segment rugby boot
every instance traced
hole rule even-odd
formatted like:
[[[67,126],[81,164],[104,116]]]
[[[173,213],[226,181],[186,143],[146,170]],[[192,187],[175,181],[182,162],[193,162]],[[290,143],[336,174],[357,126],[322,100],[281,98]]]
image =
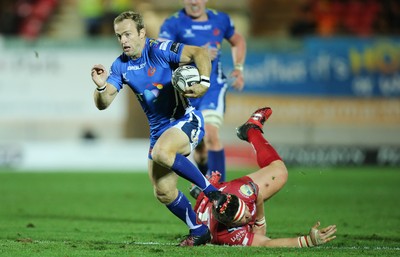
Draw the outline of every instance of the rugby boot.
[[[197,199],[200,194],[203,191],[196,185],[192,184],[189,192],[191,196],[195,199]]]
[[[272,109],[269,107],[265,107],[259,109],[255,111],[247,121],[247,122],[240,126],[236,128],[237,135],[239,139],[246,141],[248,141],[247,133],[250,128],[255,128],[259,130],[263,133],[263,126],[265,122],[270,116],[272,113]]]
[[[197,236],[192,235],[188,235],[185,239],[180,242],[179,246],[197,246],[204,245],[211,242],[211,234],[209,229],[207,228],[206,232],[204,234]]]

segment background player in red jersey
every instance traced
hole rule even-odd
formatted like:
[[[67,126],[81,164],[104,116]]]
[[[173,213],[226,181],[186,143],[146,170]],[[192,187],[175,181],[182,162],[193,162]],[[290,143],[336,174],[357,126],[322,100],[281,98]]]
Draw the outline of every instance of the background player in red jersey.
[[[211,201],[201,193],[197,198],[195,209],[199,220],[208,225],[213,236],[212,243],[219,244],[250,246],[283,247],[310,247],[320,245],[335,239],[336,225],[331,225],[322,229],[318,229],[320,223],[318,222],[312,227],[308,235],[292,238],[286,238],[272,239],[266,236],[266,221],[264,211],[264,202],[270,198],[282,188],[286,182],[288,175],[286,167],[284,163],[276,151],[262,135],[262,128],[264,123],[272,113],[270,107],[260,109],[253,113],[249,120],[237,129],[237,134],[239,138],[250,143],[255,150],[258,164],[261,168],[259,170],[246,176],[227,182],[219,182],[219,174],[215,171],[210,178],[210,182],[226,195],[215,201]]]

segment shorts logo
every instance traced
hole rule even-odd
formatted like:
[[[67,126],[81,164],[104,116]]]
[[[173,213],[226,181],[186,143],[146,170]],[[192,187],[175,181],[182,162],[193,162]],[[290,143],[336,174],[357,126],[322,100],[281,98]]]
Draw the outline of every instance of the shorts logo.
[[[197,129],[193,129],[191,132],[191,142],[195,143],[197,146],[199,138],[197,137],[199,136],[197,132]]]

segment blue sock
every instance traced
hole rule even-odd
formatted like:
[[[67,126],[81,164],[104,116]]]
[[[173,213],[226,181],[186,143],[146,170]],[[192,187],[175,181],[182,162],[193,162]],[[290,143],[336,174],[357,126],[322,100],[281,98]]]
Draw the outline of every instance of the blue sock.
[[[171,168],[175,173],[189,181],[200,187],[200,188],[206,195],[210,192],[218,190],[213,186],[210,183],[205,177],[191,161],[182,155],[180,154],[176,154],[176,157],[174,163]]]
[[[172,212],[172,213],[184,222],[186,223],[190,230],[190,234],[195,236],[204,234],[207,228],[208,227],[202,224],[197,224],[196,219],[196,215],[192,208],[190,201],[187,198],[181,191],[179,191],[178,196],[173,202],[165,206]]]
[[[210,171],[218,171],[221,173],[221,177],[220,181],[222,182],[226,180],[225,160],[225,156],[224,149],[223,149],[219,151],[213,151],[209,150],[208,153],[208,166]]]

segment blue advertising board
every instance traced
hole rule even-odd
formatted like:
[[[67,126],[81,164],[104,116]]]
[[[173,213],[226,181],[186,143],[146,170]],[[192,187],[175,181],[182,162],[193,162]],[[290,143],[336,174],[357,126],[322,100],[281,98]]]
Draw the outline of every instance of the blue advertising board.
[[[255,93],[319,96],[369,97],[400,97],[400,39],[394,38],[375,38],[371,39],[349,38],[309,38],[304,40],[303,50],[295,53],[291,52],[286,53],[282,52],[276,53],[267,50],[263,51],[248,49],[245,67],[245,80],[246,84],[244,92]],[[228,65],[232,62],[226,54],[223,59],[226,71],[232,70]]]

